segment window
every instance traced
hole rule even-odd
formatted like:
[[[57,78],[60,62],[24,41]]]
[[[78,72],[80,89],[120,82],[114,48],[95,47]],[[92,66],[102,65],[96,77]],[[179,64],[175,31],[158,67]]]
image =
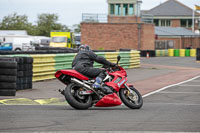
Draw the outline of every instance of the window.
[[[171,20],[166,19],[168,20],[163,19],[161,20],[155,19],[154,22],[156,26],[161,26],[166,27],[171,26]]]
[[[187,21],[184,19],[182,19],[181,22],[181,27],[186,27],[187,25]]]
[[[128,15],[128,4],[123,4],[123,16],[124,16]]]
[[[67,41],[67,37],[52,37],[52,42],[59,43],[66,42]]]
[[[188,19],[188,27],[192,27],[192,19]]]
[[[181,24],[181,27],[185,27],[188,28],[192,27],[192,19],[182,19],[180,20]]]
[[[129,12],[128,10],[129,14],[129,15],[133,15],[134,13],[134,5],[133,4],[129,4]]]
[[[114,15],[114,4],[110,4],[110,14],[113,15]]]
[[[166,26],[171,26],[171,21],[170,20],[166,20]]]
[[[155,26],[159,26],[159,20],[158,19],[154,19],[154,22]]]
[[[161,20],[161,26],[165,26],[165,20]]]
[[[119,4],[115,4],[115,15],[121,15],[121,5]]]

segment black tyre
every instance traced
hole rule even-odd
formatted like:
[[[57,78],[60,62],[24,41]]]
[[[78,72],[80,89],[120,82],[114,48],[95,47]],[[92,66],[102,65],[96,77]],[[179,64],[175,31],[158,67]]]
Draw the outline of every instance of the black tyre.
[[[23,84],[17,84],[16,89],[17,90],[23,90]]]
[[[92,106],[92,97],[90,95],[86,96],[82,96],[78,95],[79,90],[83,88],[78,85],[74,83],[72,83],[70,84],[65,88],[65,93],[64,91],[66,101],[74,108],[76,109],[83,110],[87,109]]]
[[[33,75],[33,71],[23,71],[23,76],[25,77],[29,77]]]
[[[10,69],[0,68],[0,75],[5,75],[16,76],[17,74],[17,69]]]
[[[28,86],[28,84],[23,84],[23,89],[29,89]]]
[[[23,82],[23,78],[18,77],[17,80],[17,82],[15,83],[19,84],[23,84],[24,80]]]
[[[13,61],[0,61],[0,68],[12,69],[16,69],[17,67],[17,62]]]
[[[19,48],[17,48],[13,51],[21,51],[21,49]]]
[[[23,71],[32,71],[33,68],[32,64],[24,64],[23,67]]]
[[[0,82],[4,82],[15,83],[17,79],[17,77],[15,76],[10,76],[4,75],[0,75]]]
[[[27,77],[28,79],[28,85],[29,83],[32,84],[32,75],[31,77]]]
[[[16,62],[19,64],[24,64],[24,62],[23,57],[15,57]]]
[[[15,61],[15,58],[9,57],[8,57],[2,56],[4,57],[0,57],[0,62],[3,61]]]
[[[134,87],[130,87],[130,89],[134,92],[132,93],[131,94],[129,90],[125,88],[121,88],[119,92],[120,97],[123,103],[127,106],[132,109],[140,109],[143,105],[143,99],[141,95]]]
[[[32,89],[32,83],[29,83],[28,85],[28,89]]]
[[[8,89],[10,90],[6,89],[0,89],[0,96],[15,96],[16,94],[16,90],[14,89]]]
[[[24,75],[24,71],[18,71],[17,73],[17,77],[23,77]]]
[[[24,69],[24,65],[19,64],[18,66],[17,64],[17,70],[19,71],[23,71]]]
[[[10,83],[4,82],[0,82],[0,89],[16,89],[16,83]]]
[[[24,63],[27,64],[33,63],[33,58],[31,57],[23,57],[24,59]]]

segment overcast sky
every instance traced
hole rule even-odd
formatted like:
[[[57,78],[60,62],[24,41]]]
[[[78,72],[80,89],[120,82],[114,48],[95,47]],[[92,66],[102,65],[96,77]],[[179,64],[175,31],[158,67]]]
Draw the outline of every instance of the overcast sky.
[[[24,15],[24,14],[28,16],[29,22],[35,23],[37,19],[37,15],[43,13],[54,13],[58,15],[59,17],[59,22],[63,24],[68,26],[72,26],[74,24],[78,24],[81,22],[82,18],[82,13],[103,13],[107,14],[107,0],[0,0],[0,23],[5,15],[6,16],[7,16],[14,13],[15,12],[19,15]],[[141,9],[143,10],[147,10],[152,8],[166,1],[167,0],[142,0],[142,4]],[[178,0],[182,3],[194,9],[194,5],[200,5],[200,0]]]

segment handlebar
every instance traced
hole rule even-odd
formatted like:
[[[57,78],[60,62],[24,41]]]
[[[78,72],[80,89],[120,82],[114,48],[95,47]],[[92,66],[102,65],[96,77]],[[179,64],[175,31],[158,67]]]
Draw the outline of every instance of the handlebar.
[[[118,65],[121,58],[121,56],[117,56],[117,62],[115,67],[107,66],[108,65],[103,65],[102,69],[103,68],[104,68],[109,71],[117,71],[121,70],[119,65]]]
[[[120,70],[120,66],[116,65],[115,67],[110,67],[112,66],[103,65],[105,66],[101,67],[109,71],[119,71]]]

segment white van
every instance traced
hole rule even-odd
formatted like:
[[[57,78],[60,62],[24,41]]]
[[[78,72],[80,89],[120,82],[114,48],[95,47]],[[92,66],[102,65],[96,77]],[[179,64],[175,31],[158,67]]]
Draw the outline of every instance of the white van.
[[[34,48],[33,43],[34,40],[31,38],[14,38],[13,41],[13,45],[12,43],[13,49],[13,51],[31,51],[35,50],[35,46]]]

